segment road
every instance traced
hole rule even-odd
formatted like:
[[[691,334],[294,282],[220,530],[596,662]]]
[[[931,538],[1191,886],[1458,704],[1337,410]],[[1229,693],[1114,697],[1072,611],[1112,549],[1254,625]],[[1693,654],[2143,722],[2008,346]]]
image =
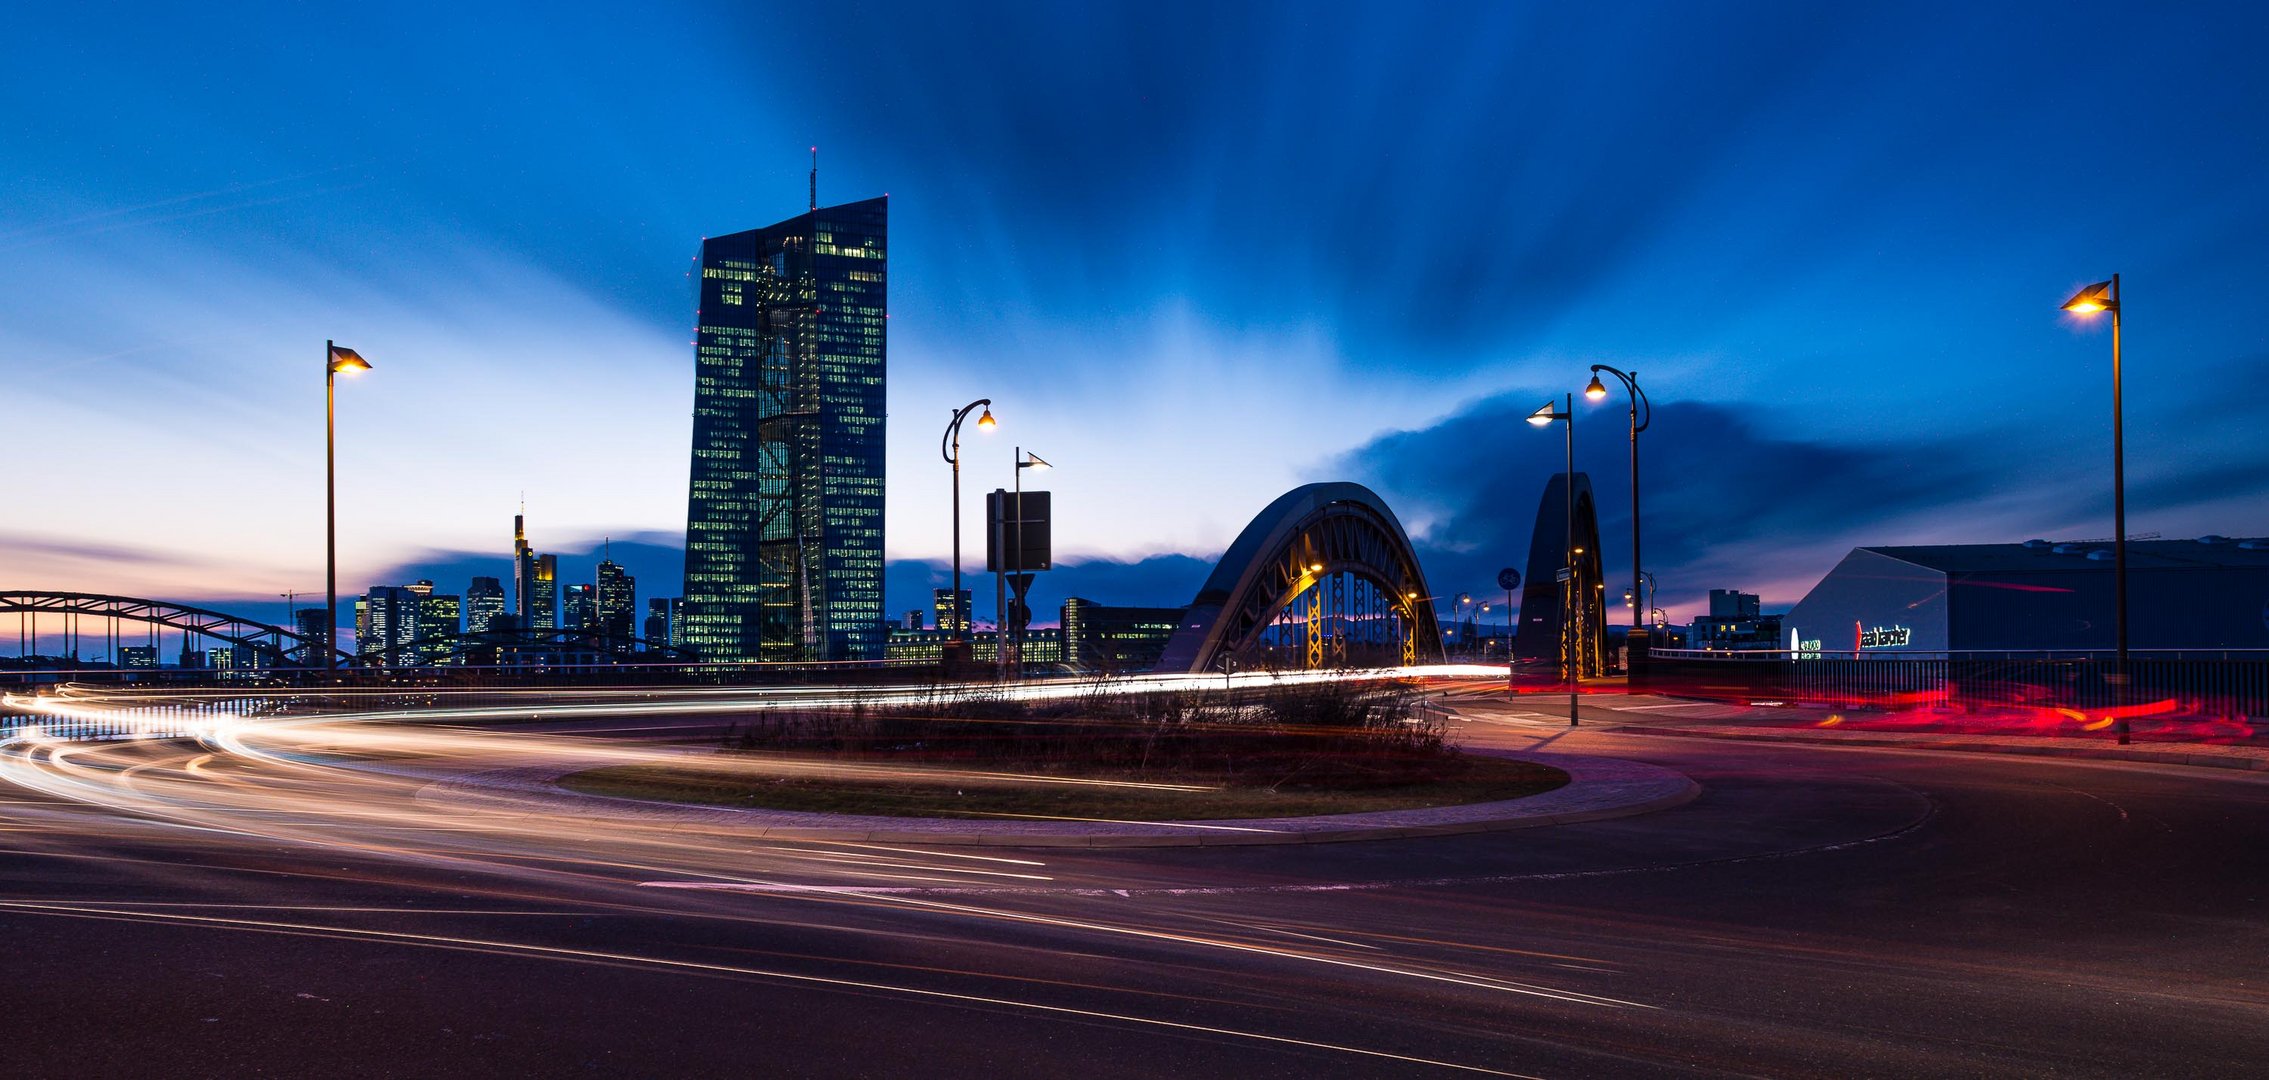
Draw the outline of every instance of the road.
[[[1687,806],[1622,820],[1463,836],[1298,846],[1064,851],[769,842],[716,826],[511,812],[435,798],[434,775],[574,753],[611,761],[648,750],[585,733],[249,723],[190,739],[16,743],[0,759],[1,1074],[12,1076],[1081,1076],[2269,1076],[2268,778],[2243,772],[1873,749],[1717,742],[1568,730],[1551,707],[1463,695],[1455,735],[1475,750],[1540,749],[1631,758],[1686,772],[1705,790]]]

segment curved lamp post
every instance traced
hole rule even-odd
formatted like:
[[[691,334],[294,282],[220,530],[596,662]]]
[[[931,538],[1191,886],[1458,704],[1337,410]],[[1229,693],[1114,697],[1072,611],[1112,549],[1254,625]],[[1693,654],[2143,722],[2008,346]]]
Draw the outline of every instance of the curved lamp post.
[[[1578,690],[1580,679],[1580,659],[1575,653],[1571,627],[1577,605],[1581,603],[1574,576],[1575,547],[1573,539],[1572,395],[1567,395],[1558,409],[1549,401],[1525,418],[1532,426],[1544,427],[1558,421],[1564,425],[1565,466],[1564,492],[1566,499],[1565,517],[1566,537],[1564,548],[1566,563],[1561,572],[1567,575],[1563,616],[1562,668],[1569,686],[1569,718],[1571,727],[1578,726]]]
[[[1609,393],[1598,376],[1603,372],[1617,378],[1625,387],[1630,401],[1629,426],[1633,549],[1632,627],[1634,633],[1643,633],[1645,620],[1644,585],[1640,541],[1639,435],[1651,422],[1651,404],[1638,384],[1636,372],[1625,372],[1608,365],[1592,364],[1592,378],[1584,392],[1588,400],[1596,403],[1604,400]]]
[[[372,366],[352,349],[335,345],[335,341],[326,340],[326,525],[327,625],[324,644],[326,672],[336,672],[337,663],[336,518],[335,449],[335,384],[337,376],[343,373],[350,375],[369,370]]]
[[[949,603],[954,613],[956,641],[967,641],[971,614],[962,604],[960,541],[961,537],[959,505],[959,432],[964,421],[972,410],[985,409],[977,421],[978,430],[990,433],[997,425],[989,409],[990,399],[978,399],[957,410],[948,425],[941,443],[941,455],[952,468],[953,479],[952,496],[952,526],[953,580]]]
[[[2125,712],[2116,708],[2128,702],[2127,531],[2125,526],[2124,493],[2121,324],[2122,314],[2118,273],[2112,279],[2085,287],[2062,305],[2064,311],[2084,316],[2109,311],[2112,325],[2113,425],[2113,474],[2115,525],[2114,549],[2116,666],[2115,671],[2115,703],[2117,742],[2123,745],[2130,743],[2130,724]]]

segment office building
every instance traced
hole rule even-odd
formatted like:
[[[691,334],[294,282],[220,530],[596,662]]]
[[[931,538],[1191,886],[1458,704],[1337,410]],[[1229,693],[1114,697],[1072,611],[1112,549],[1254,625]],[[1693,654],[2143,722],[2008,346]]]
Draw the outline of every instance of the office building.
[[[417,601],[417,622],[414,647],[419,658],[428,663],[440,664],[448,662],[457,646],[462,623],[463,600],[460,596],[433,593],[430,581],[420,581],[423,590]]]
[[[677,598],[650,598],[647,603],[647,616],[644,623],[644,637],[649,646],[674,647],[678,645],[678,627],[682,617],[683,601]]]
[[[323,667],[326,661],[325,656],[331,637],[328,608],[299,608],[293,614],[295,631],[306,644],[291,656],[296,663],[312,667]]]
[[[506,613],[506,595],[499,578],[485,576],[475,576],[465,594],[464,609],[465,632],[475,634],[491,631],[497,617]]]
[[[418,635],[421,596],[412,587],[394,586],[373,586],[356,601],[356,653],[388,667],[410,663],[415,655],[411,648]],[[430,582],[425,582],[425,591],[430,596]]]
[[[154,646],[124,646],[119,649],[119,668],[133,670],[155,670],[158,666],[158,649]]]
[[[942,662],[946,645],[955,640],[951,634],[934,630],[894,630],[888,633],[886,659],[895,663],[918,664],[937,664]],[[1059,664],[1065,659],[1062,632],[1056,628],[1027,629],[1022,645],[1024,662],[1027,666]],[[994,664],[1000,656],[1000,635],[994,631],[979,631],[970,635],[968,640],[970,661],[981,664]]]
[[[956,605],[952,589],[936,589],[933,595],[933,620],[937,629],[948,634],[964,633],[970,628],[971,590],[966,589],[960,590]]]
[[[1784,615],[1762,613],[1760,596],[1734,590],[1714,589],[1709,592],[1708,615],[1695,619],[1687,636],[1690,648],[1716,650],[1773,650],[1787,647],[1782,631]]]
[[[1074,665],[1111,672],[1147,671],[1155,666],[1187,609],[1176,607],[1134,607],[1101,605],[1075,596],[1064,601],[1060,620],[1063,660]]]
[[[595,586],[588,584],[570,584],[562,591],[560,626],[566,630],[578,632],[595,632],[599,629],[596,620]]]
[[[256,670],[258,666],[257,652],[248,646],[234,644],[214,645],[206,651],[206,660],[212,670],[227,672],[243,672]]]
[[[515,515],[514,531],[515,612],[520,627],[530,629],[549,629],[559,626],[556,556],[536,553],[526,539],[524,529],[524,515]]]
[[[781,661],[881,659],[885,646],[882,591],[886,343],[886,197],[810,211],[769,227],[704,240],[701,250],[695,392],[687,525],[682,642],[707,659]]]
[[[595,605],[595,630],[611,640],[627,642],[636,637],[635,579],[608,558],[597,565]]]
[[[923,630],[925,625],[925,612],[920,609],[913,609],[906,612],[902,624],[903,629],[918,631]]]

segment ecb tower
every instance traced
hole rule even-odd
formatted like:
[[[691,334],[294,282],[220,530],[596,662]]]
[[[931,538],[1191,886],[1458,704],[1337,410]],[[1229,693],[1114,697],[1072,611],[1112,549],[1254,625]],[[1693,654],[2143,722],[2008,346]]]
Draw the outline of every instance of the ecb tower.
[[[682,642],[707,660],[814,661],[881,659],[885,636],[882,611],[887,197],[815,209],[769,227],[703,240],[701,257]]]

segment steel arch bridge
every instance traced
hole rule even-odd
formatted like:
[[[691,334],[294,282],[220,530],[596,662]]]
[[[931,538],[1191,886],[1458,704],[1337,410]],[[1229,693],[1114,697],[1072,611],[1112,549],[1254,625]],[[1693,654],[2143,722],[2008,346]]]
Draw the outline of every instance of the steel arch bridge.
[[[1197,673],[1259,667],[1289,658],[1305,669],[1353,666],[1367,657],[1405,664],[1441,661],[1441,636],[1419,562],[1399,521],[1378,494],[1355,482],[1306,484],[1276,499],[1253,520],[1226,551],[1166,645],[1156,671]]]
[[[287,666],[299,657],[312,666],[320,663],[318,643],[291,630],[207,609],[144,598],[64,592],[0,591],[0,616],[17,615],[19,653],[28,653],[40,636],[39,621],[44,617],[57,617],[69,650],[75,654],[83,633],[80,624],[91,618],[106,625],[104,640],[115,648],[127,639],[117,632],[117,623],[125,622],[160,627],[250,650],[265,666]],[[342,651],[337,654],[343,662],[351,662],[352,656]]]

